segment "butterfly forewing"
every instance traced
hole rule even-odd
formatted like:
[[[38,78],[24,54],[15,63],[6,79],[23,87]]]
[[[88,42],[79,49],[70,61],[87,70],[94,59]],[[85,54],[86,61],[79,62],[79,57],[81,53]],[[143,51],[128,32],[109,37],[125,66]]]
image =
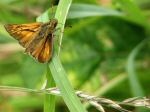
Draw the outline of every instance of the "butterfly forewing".
[[[5,25],[5,28],[9,34],[19,41],[19,42],[22,46],[26,48],[29,43],[30,42],[31,42],[34,37],[35,39],[36,34],[40,28],[40,27],[42,23],[31,23],[29,24],[19,24],[21,25],[15,24],[9,24]]]

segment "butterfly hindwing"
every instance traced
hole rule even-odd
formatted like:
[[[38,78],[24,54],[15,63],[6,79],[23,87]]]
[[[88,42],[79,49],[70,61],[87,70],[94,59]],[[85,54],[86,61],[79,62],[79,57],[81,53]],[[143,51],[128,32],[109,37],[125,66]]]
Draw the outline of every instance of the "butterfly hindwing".
[[[43,63],[44,62],[48,62],[52,56],[52,51],[53,53],[52,49],[53,51],[53,39],[52,35],[48,35],[48,37],[44,38],[45,39],[41,41],[43,42],[39,43],[39,45],[37,48],[36,46],[33,52],[30,52],[31,55],[36,58],[39,62]],[[29,51],[31,51],[30,49]]]

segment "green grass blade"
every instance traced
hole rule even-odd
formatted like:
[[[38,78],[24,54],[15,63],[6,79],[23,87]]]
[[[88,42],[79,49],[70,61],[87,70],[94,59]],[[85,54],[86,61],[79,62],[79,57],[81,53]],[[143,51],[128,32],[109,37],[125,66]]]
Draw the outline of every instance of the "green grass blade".
[[[68,15],[67,18],[71,19],[76,18],[90,17],[93,16],[118,16],[123,17],[124,15],[124,14],[118,11],[112,9],[108,9],[108,8],[95,5],[87,4],[72,4]]]
[[[56,53],[55,53],[53,58],[49,66],[51,70],[53,77],[57,85],[60,89],[62,96],[64,99],[64,100],[68,107],[71,112],[86,112],[82,105],[80,101],[75,94],[73,89],[70,84],[70,83],[67,78],[67,75],[60,62],[58,57],[57,57]]]
[[[66,104],[71,112],[86,112],[86,111],[78,98],[75,94],[73,89],[67,77],[67,75],[60,62],[58,56],[57,58],[56,52],[55,52],[50,64],[49,65],[51,71],[54,79],[61,92],[63,98]],[[60,28],[62,32],[64,30],[64,26],[69,9],[71,4],[72,0],[61,0],[59,3],[59,4],[56,11],[55,18],[58,19],[59,23],[60,23],[62,24],[58,24],[58,28]],[[60,33],[60,38],[59,36],[60,40],[59,38],[60,42],[60,46],[61,45],[62,35],[62,33]],[[58,53],[60,51],[59,49]]]
[[[61,30],[59,37],[59,44],[58,55],[60,51],[60,47],[62,42],[62,33],[64,30],[64,26],[67,16],[68,12],[72,2],[72,0],[61,0],[58,5],[56,12],[55,17],[58,21],[59,23],[57,27],[60,28],[60,32]]]
[[[55,96],[53,95],[45,94],[44,103],[44,112],[55,112]],[[55,83],[52,76],[48,66],[47,67],[47,75],[46,73],[47,83],[46,88],[55,87]]]
[[[122,13],[118,11],[111,9],[107,9],[107,8],[95,5],[85,4],[72,4],[68,13],[67,18],[68,19],[82,18],[85,17],[100,16],[116,16],[123,17],[126,16]],[[51,9],[48,9],[47,11],[42,14],[39,18],[43,18],[41,17],[44,16],[48,18],[50,13],[51,13]],[[56,7],[52,8],[55,9],[56,9]]]
[[[149,28],[149,25],[147,19],[142,12],[133,1],[129,0],[116,0],[116,2],[120,4],[122,9],[126,11],[128,16],[125,18],[132,20],[130,21],[134,21],[134,22],[139,24],[145,27]]]
[[[125,12],[118,11],[113,9],[110,9],[108,8],[95,5],[87,4],[72,4],[70,8],[69,12],[67,16],[67,19],[83,18],[88,17],[99,16],[103,17],[104,16],[112,16],[119,17],[121,19],[131,22],[135,24],[137,24],[144,27],[149,27],[147,21],[146,17],[143,16],[143,15],[136,5],[131,4],[130,2],[123,4],[125,2],[121,1],[118,1],[122,6],[124,10],[130,14],[132,16],[127,16],[125,13]],[[42,16],[46,16],[48,18],[51,13],[50,11],[52,10],[48,9],[47,11],[43,13],[44,14],[39,17],[41,18]],[[132,9],[128,9],[129,5],[131,8]],[[57,7],[53,8],[56,9],[56,8]],[[132,12],[137,12],[135,13]]]
[[[83,106],[77,96],[76,96],[74,91],[67,77],[67,75],[60,62],[58,56],[57,58],[56,52],[55,52],[51,62],[49,65],[51,71],[54,79],[61,92],[63,98],[66,104],[71,112],[86,112],[85,108]],[[58,19],[59,23],[60,23],[62,24],[58,24],[58,28],[60,28],[62,32],[64,30],[64,26],[69,9],[72,2],[72,0],[60,0],[59,4],[56,11],[55,18]],[[61,46],[62,37],[62,33],[60,33],[60,44]],[[58,53],[60,50],[59,48]]]
[[[56,52],[55,52],[51,61],[49,65],[51,72],[56,84],[60,90],[63,98],[66,104],[71,112],[86,112],[86,111],[78,98],[75,94],[73,89],[67,77],[67,75],[60,62],[58,56],[57,58]],[[64,26],[68,12],[69,8],[71,4],[72,0],[61,0],[59,3],[59,4],[56,11],[55,17],[58,21],[58,22],[62,24],[58,24],[58,28],[60,28],[62,32],[64,28]],[[43,15],[38,18],[38,20],[43,21],[43,22],[48,21],[48,16],[49,18],[48,14],[50,13],[44,13]],[[62,33],[60,33],[59,39],[60,41],[60,45],[61,43],[62,37]],[[60,51],[59,49],[58,51]]]
[[[147,43],[148,39],[146,39],[143,41],[134,48],[129,55],[127,62],[127,66],[126,67],[128,74],[130,84],[132,92],[134,96],[144,96],[144,92],[142,88],[140,83],[139,82],[137,78],[137,74],[135,70],[135,62],[134,64],[135,60],[135,59],[137,55],[143,46]]]

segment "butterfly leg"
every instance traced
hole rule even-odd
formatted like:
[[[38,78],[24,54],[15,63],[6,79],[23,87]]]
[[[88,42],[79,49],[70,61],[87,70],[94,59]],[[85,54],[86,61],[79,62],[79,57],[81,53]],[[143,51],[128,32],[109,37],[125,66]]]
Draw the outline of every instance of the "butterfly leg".
[[[57,27],[54,31],[54,32],[61,31],[58,33],[64,33],[64,29],[63,32],[60,27],[58,29]],[[72,26],[66,26],[65,29],[72,28]]]
[[[60,44],[59,38],[54,38],[55,39],[56,39],[58,47],[62,48],[62,44]],[[60,35],[54,35],[54,37],[56,36],[57,37]],[[54,41],[55,41],[55,40],[54,39]]]
[[[61,31],[61,28],[56,28],[55,31],[54,37],[59,37],[59,34],[58,33],[62,33],[63,35],[64,31]],[[62,48],[62,44],[60,43],[59,38],[56,38],[56,40],[58,44],[59,48]],[[58,31],[59,31],[60,32],[58,32]]]
[[[61,28],[56,28],[54,31],[55,32],[57,32],[60,31],[58,32],[63,34],[64,32],[64,29],[62,32]]]
[[[58,28],[57,28],[53,31],[55,32],[60,31],[58,32],[63,34],[64,33],[64,29],[63,32],[60,27]],[[66,26],[65,29],[72,28],[72,26]]]

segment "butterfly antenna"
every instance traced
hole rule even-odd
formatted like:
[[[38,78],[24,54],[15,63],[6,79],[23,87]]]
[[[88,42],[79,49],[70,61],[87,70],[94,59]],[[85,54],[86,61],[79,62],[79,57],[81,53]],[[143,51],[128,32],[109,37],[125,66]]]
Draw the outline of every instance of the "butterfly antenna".
[[[52,17],[51,15],[52,19],[53,19],[55,15],[54,14],[54,4],[53,6],[54,1],[52,0],[51,1],[51,13]]]

